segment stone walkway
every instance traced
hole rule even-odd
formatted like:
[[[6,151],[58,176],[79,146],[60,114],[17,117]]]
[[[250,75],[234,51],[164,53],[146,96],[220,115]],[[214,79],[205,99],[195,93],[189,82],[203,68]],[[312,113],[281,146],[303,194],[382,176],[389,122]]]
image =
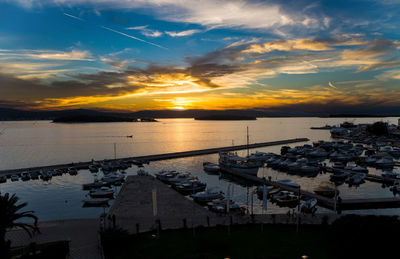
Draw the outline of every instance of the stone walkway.
[[[99,219],[72,219],[70,220],[40,222],[39,226],[41,233],[36,235],[31,239],[22,229],[15,229],[8,232],[6,238],[12,240],[12,247],[27,245],[32,242],[41,243],[64,240],[70,240],[70,258],[77,259],[98,259],[102,258],[98,234],[99,226]]]

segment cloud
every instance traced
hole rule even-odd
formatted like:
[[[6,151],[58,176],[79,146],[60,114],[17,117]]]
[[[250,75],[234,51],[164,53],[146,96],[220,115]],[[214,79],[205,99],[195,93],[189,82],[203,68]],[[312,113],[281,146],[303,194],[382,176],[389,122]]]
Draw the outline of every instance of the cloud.
[[[153,30],[148,28],[148,25],[146,25],[144,26],[128,27],[125,29],[130,30],[138,30],[141,34],[146,36],[149,37],[159,37],[163,35],[163,33],[157,30]]]
[[[260,29],[281,28],[285,26],[292,26],[312,28],[322,26],[326,26],[329,18],[306,15],[308,11],[302,12],[299,9],[288,12],[291,8],[275,1],[264,2],[260,1],[236,0],[222,0],[218,1],[208,0],[199,1],[195,0],[184,0],[180,1],[170,0],[107,0],[100,1],[94,0],[44,0],[39,3],[29,0],[17,0],[17,3],[29,8],[46,4],[70,6],[93,4],[97,10],[110,8],[129,9],[145,9],[150,10],[158,19],[175,22],[179,22],[203,25],[209,28],[223,27],[228,28],[232,27],[252,29]]]
[[[168,35],[172,37],[181,37],[190,36],[197,33],[201,32],[203,30],[194,29],[190,29],[192,30],[187,30],[178,32],[174,31],[166,31],[165,33]]]
[[[84,19],[74,16],[70,14],[64,12],[63,14],[67,16],[81,21],[86,21]]]
[[[93,61],[92,55],[89,51],[83,50],[60,51],[50,50],[28,50],[24,49],[22,50],[5,50],[0,53],[0,59],[20,59],[27,60],[25,59],[42,60],[58,60],[63,61],[61,60],[70,61]]]

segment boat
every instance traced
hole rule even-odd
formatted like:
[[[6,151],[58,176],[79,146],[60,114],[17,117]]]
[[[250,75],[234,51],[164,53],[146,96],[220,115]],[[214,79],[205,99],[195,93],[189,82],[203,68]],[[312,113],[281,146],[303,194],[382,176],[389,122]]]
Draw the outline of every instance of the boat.
[[[218,172],[220,171],[220,167],[216,164],[208,162],[204,162],[203,165],[203,169],[204,171],[213,173]]]
[[[137,175],[140,176],[147,176],[150,174],[148,172],[142,169],[140,169],[137,171]]]
[[[19,176],[16,174],[12,174],[10,177],[11,181],[18,181],[19,180]]]
[[[284,197],[281,197],[276,199],[276,204],[281,207],[288,207],[293,208],[297,206],[299,201],[298,196],[296,195],[290,194]]]
[[[210,202],[217,199],[224,199],[224,197],[223,192],[219,191],[214,191],[209,189],[203,192],[199,192],[191,195],[191,196],[195,202],[201,203],[205,203]]]
[[[272,202],[276,202],[279,199],[283,199],[289,195],[294,195],[294,193],[293,192],[282,190],[284,191],[280,191],[270,196],[270,198]]]
[[[102,181],[108,184],[118,185],[119,184],[125,180],[125,176],[121,174],[112,173],[105,176],[101,179]]]
[[[309,198],[311,199],[307,199],[301,206],[300,210],[302,213],[313,214],[314,214],[317,209],[316,207],[317,203],[317,199],[315,198]]]
[[[88,165],[90,166],[88,167],[90,172],[93,173],[97,173],[99,170],[96,166],[92,165]]]
[[[345,171],[337,171],[339,172],[334,172],[332,175],[331,173],[330,180],[334,182],[339,181],[344,181],[349,177],[350,173]]]
[[[230,173],[237,173],[242,174],[257,175],[259,168],[259,163],[254,163],[250,161],[246,158],[240,157],[235,154],[231,152],[220,152],[219,155],[219,166],[221,170]]]
[[[89,183],[85,184],[82,185],[83,190],[95,189],[96,188],[101,188],[101,187],[109,185],[109,183],[97,180],[96,179],[93,183]]]
[[[113,189],[112,189],[108,187],[102,187],[99,189],[91,190],[89,193],[89,195],[93,198],[100,198],[109,197],[113,197],[114,193]]]
[[[5,176],[0,176],[0,183],[5,183],[7,181],[7,177]]]
[[[387,178],[396,179],[400,179],[400,174],[396,172],[394,172],[391,170],[385,170],[381,173],[382,177]]]
[[[377,167],[386,168],[394,167],[394,163],[393,158],[389,157],[382,157],[382,158],[376,161],[375,164]]]
[[[325,182],[323,182],[316,188],[314,190],[315,193],[326,197],[334,197],[339,194],[339,192],[336,188],[335,184],[331,182],[327,181]]]
[[[108,201],[111,199],[107,198],[89,198],[82,200],[83,202],[83,206],[94,206],[92,207],[101,206],[108,206]]]
[[[331,167],[334,169],[344,169],[344,168],[346,165],[342,162],[334,162],[333,166]]]
[[[39,179],[39,173],[36,171],[31,171],[33,172],[29,172],[29,174],[32,180],[35,179]]]
[[[174,185],[185,182],[193,180],[197,180],[197,177],[192,176],[190,173],[178,173],[173,177],[169,178],[163,181],[163,182],[167,184]]]
[[[71,175],[77,175],[78,173],[77,169],[73,167],[69,167],[68,169],[68,173]]]
[[[40,176],[43,181],[48,181],[52,179],[52,173],[47,171],[41,170],[40,172]]]
[[[311,127],[310,129],[317,130],[328,130],[332,129],[332,126],[328,125],[324,125],[326,126],[315,127]]]
[[[27,181],[31,179],[30,174],[28,172],[25,172],[21,173],[21,180],[23,181]]]
[[[262,186],[257,186],[256,192],[259,198],[260,197],[262,198],[264,195],[264,185],[260,185]],[[265,191],[267,196],[271,190],[272,191],[275,187],[273,186],[265,186]]]
[[[366,176],[366,174],[362,173],[356,173],[351,175],[344,181],[347,183],[351,185],[358,185],[364,182],[364,180]]]
[[[351,170],[358,173],[368,173],[368,169],[364,167],[358,166],[356,166],[351,169]]]
[[[228,212],[227,208],[229,203],[229,212],[239,212],[243,211],[243,208],[239,205],[234,202],[235,201],[229,200],[229,201],[225,199],[226,200],[215,200],[211,202],[210,201],[207,205],[210,210],[219,213],[228,213]]]
[[[164,170],[155,174],[157,179],[165,183],[170,179],[174,177],[179,173],[175,171],[168,171]]]
[[[318,174],[320,172],[320,168],[318,166],[308,165],[302,165],[300,169],[300,172],[304,174]]]
[[[206,184],[201,182],[197,180],[192,180],[179,183],[172,185],[172,187],[177,191],[184,195],[194,194],[200,192],[204,191],[206,188]]]

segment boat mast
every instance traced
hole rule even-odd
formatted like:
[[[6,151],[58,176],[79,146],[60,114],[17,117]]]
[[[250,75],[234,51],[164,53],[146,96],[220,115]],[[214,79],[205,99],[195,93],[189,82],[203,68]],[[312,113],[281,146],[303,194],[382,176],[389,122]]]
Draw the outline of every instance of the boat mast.
[[[249,129],[247,125],[247,156],[249,156]]]

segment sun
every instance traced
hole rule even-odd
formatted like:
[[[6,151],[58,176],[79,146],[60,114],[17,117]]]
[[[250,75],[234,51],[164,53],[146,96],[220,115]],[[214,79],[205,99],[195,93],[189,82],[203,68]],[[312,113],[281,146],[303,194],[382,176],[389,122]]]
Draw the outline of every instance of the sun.
[[[178,107],[173,107],[172,110],[185,110],[185,108],[184,107],[176,106]]]

